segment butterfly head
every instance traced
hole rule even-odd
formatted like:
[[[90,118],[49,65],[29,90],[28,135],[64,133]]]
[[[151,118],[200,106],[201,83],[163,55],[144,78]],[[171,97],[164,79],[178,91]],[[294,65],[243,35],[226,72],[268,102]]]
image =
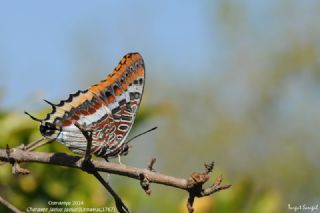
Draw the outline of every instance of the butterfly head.
[[[49,137],[53,135],[57,129],[56,126],[51,123],[47,122],[41,122],[40,129],[41,134],[46,137]]]
[[[43,136],[48,137],[52,136],[55,132],[57,129],[55,125],[44,120],[37,118],[33,116],[27,112],[24,113],[26,114],[32,119],[38,122],[40,122],[40,131]]]

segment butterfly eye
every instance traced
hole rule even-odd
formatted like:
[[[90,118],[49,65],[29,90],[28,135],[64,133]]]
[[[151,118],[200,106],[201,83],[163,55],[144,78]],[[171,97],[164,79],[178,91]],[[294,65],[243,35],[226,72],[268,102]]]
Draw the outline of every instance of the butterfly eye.
[[[43,126],[43,124],[40,125],[40,131],[43,136],[50,136],[54,133],[56,129],[55,126],[50,123],[46,122]]]
[[[61,126],[62,124],[62,118],[59,117],[55,119],[54,124],[56,126]]]

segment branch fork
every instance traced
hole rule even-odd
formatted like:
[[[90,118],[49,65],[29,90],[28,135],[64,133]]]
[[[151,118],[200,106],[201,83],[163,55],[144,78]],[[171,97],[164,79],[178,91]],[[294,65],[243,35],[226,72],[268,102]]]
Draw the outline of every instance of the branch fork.
[[[193,172],[191,176],[188,180],[188,189],[189,195],[187,203],[187,208],[189,212],[190,213],[194,212],[193,204],[195,199],[195,197],[201,198],[202,197],[208,196],[218,191],[230,188],[231,186],[230,184],[222,185],[221,186],[222,180],[223,180],[221,175],[217,177],[214,183],[214,184],[207,188],[203,188],[203,186],[209,179],[209,175],[213,170],[214,166],[214,162],[210,162],[212,163],[205,163],[205,172]]]
[[[19,163],[14,159],[10,156],[12,151],[14,150],[11,150],[8,144],[6,146],[6,152],[8,160],[8,161],[12,166],[12,174],[17,175],[26,175],[30,174],[30,171],[27,169],[20,167]]]

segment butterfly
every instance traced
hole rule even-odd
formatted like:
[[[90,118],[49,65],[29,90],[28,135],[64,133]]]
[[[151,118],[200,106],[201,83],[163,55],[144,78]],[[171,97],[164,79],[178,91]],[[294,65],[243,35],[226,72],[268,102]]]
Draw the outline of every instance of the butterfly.
[[[145,79],[145,66],[142,56],[138,53],[129,53],[123,57],[112,73],[108,75],[105,79],[85,90],[80,90],[77,92],[69,95],[68,99],[60,101],[58,105],[45,100],[52,107],[52,111],[43,119],[36,118],[26,112],[32,119],[40,122],[40,133],[46,138],[50,140],[55,140],[65,145],[73,152],[81,155],[85,154],[87,147],[87,140],[82,131],[91,132],[91,143],[90,153],[103,158],[115,157],[124,152],[123,147],[127,137],[133,125],[143,95]]]

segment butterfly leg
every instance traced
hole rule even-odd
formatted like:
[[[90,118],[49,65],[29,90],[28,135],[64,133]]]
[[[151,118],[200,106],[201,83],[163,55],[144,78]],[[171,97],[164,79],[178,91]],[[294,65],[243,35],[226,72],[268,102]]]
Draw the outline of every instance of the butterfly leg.
[[[55,142],[55,139],[51,139],[46,141],[43,141],[44,140],[46,139],[43,137],[23,147],[22,149],[27,151],[31,151],[36,149],[47,144],[49,144],[53,142],[54,140]],[[43,142],[41,142],[42,140]]]
[[[42,137],[40,138],[39,139],[32,142],[28,144],[23,146],[22,149],[25,150],[29,150],[34,146],[38,144],[46,138]]]
[[[118,156],[118,162],[121,166],[122,164],[121,159],[121,155],[119,153]]]

